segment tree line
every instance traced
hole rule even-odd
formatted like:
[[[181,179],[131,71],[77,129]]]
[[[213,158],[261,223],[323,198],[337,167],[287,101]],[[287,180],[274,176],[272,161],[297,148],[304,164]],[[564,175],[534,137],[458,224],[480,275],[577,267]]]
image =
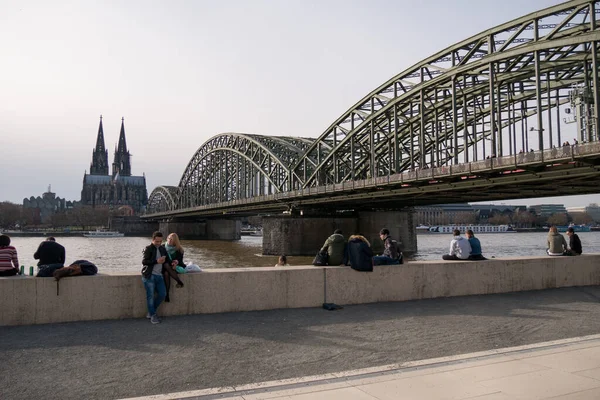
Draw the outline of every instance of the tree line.
[[[56,212],[48,216],[43,223],[40,219],[40,210],[36,208],[26,208],[19,204],[5,201],[0,203],[0,228],[6,230],[58,229],[67,229],[88,230],[108,226],[109,220],[112,215],[118,215],[117,211],[112,210],[107,207],[96,207],[80,205],[62,212]]]

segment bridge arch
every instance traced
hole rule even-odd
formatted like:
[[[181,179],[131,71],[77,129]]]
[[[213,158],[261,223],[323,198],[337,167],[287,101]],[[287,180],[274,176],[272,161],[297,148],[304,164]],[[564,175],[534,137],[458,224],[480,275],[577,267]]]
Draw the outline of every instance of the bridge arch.
[[[315,139],[278,136],[266,136],[238,133],[224,133],[215,136],[204,143],[195,153],[188,164],[180,180],[178,195],[175,202],[179,208],[190,208],[215,203],[243,199],[256,196],[278,193],[290,190],[289,166],[296,163]]]
[[[470,162],[492,157],[515,154],[530,149],[540,150],[562,144],[560,108],[568,103],[579,111],[577,136],[580,141],[598,141],[598,121],[600,117],[598,82],[598,44],[600,40],[597,17],[599,1],[575,0],[529,14],[483,32],[447,48],[401,72],[374,90],[354,105],[330,125],[291,168],[292,189],[297,189],[397,174],[408,170],[423,169]]]
[[[166,212],[174,210],[176,206],[176,201],[178,188],[175,186],[157,186],[151,193],[149,197],[146,213],[155,213]]]

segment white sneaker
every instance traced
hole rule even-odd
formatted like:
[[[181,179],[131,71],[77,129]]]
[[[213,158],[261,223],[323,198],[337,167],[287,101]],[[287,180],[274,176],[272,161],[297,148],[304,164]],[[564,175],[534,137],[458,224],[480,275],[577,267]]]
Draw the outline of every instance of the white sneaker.
[[[161,322],[156,314],[155,314],[151,316],[151,320],[150,318],[152,324],[159,324]]]
[[[151,317],[150,313],[147,313],[146,316],[147,319],[151,319]]]

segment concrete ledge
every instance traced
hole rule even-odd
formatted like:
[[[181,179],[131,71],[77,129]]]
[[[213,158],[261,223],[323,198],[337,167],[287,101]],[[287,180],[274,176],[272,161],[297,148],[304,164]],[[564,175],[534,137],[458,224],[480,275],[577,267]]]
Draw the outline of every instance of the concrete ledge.
[[[181,275],[185,288],[171,287],[171,302],[161,305],[159,314],[168,316],[179,315],[308,307],[320,307],[322,303],[353,304],[510,292],[576,286],[600,285],[600,255],[584,255],[577,257],[531,257],[496,259],[485,261],[420,261],[398,266],[377,266],[373,272],[358,272],[346,267],[320,267],[306,266],[292,267],[211,269],[200,273]],[[58,283],[49,278],[13,277],[0,278],[0,325],[20,325],[108,319],[139,318],[146,314],[145,294],[140,274],[123,274],[65,278]]]

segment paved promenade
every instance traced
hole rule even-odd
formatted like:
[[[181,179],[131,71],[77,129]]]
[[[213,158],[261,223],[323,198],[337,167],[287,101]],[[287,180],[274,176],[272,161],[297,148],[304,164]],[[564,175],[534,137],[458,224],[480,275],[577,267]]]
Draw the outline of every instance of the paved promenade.
[[[273,382],[277,385],[299,385],[297,379],[312,381],[311,376],[327,377],[334,386],[317,386],[309,384],[286,388],[292,390],[308,388],[309,394],[302,398],[330,398],[337,389],[345,399],[356,393],[363,398],[409,398],[409,392],[418,398],[432,398],[437,392],[458,399],[483,395],[482,399],[519,398],[518,388],[528,386],[547,391],[540,394],[568,393],[557,376],[573,378],[581,391],[594,389],[598,349],[597,342],[588,341],[589,348],[568,350],[576,357],[566,361],[557,356],[539,353],[538,361],[548,360],[544,363],[515,359],[519,354],[530,356],[535,353],[527,350],[503,355],[496,359],[487,355],[470,361],[428,360],[591,335],[600,334],[600,286],[516,293],[349,306],[337,311],[328,311],[318,308],[185,316],[165,318],[161,325],[152,325],[144,318],[139,319],[85,322],[29,326],[0,327],[0,399],[114,399],[156,395],[186,392],[189,397],[214,398],[277,395],[276,389],[261,393],[253,386],[258,382]],[[344,378],[344,371],[361,370],[350,374],[363,374],[366,367],[370,374],[350,379]],[[228,388],[226,393],[205,394],[197,390]],[[387,385],[393,397],[377,391],[378,384]],[[468,366],[471,362],[484,363],[480,373]],[[394,386],[408,394],[403,397],[394,394]],[[549,365],[553,356],[557,358],[558,369]],[[563,344],[543,351],[569,348]],[[423,397],[418,390],[430,390],[427,397]],[[493,379],[498,379],[498,386],[489,386]],[[243,390],[255,391],[241,396]],[[285,396],[300,394],[286,391]],[[399,371],[381,372],[400,367]],[[573,368],[565,371],[570,362]]]
[[[433,400],[455,399],[492,400],[558,399],[571,400],[592,400],[600,398],[600,334],[583,337],[496,350],[385,366],[361,370],[348,371],[324,375],[246,385],[237,388],[227,387],[143,397],[127,400],[163,400],[178,399],[199,400],[218,399],[251,400],[267,399],[308,400],[394,400],[398,399]]]

